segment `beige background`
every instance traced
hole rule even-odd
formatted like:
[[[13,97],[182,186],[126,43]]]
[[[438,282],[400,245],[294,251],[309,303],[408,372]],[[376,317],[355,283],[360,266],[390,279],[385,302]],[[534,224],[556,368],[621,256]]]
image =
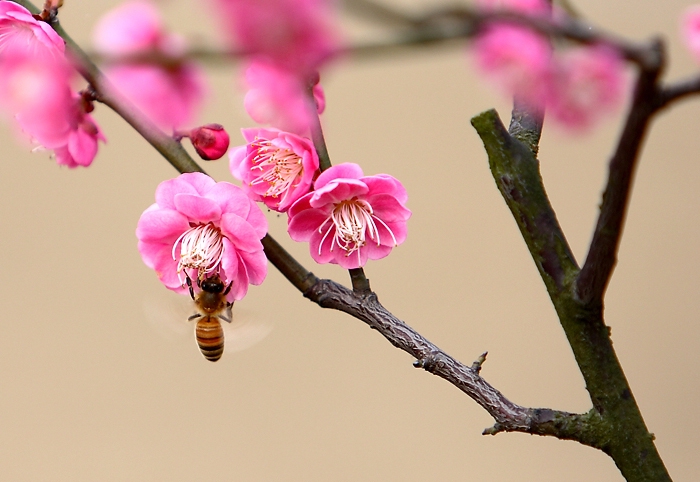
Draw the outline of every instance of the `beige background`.
[[[190,331],[181,339],[165,336],[148,321],[143,307],[164,296],[164,288],[141,262],[133,230],[142,211],[152,203],[155,186],[176,172],[108,108],[98,106],[95,114],[109,140],[90,169],[68,170],[13,139],[6,124],[0,133],[0,198],[2,285],[0,297],[0,471],[3,480],[154,480],[329,481],[372,480],[621,481],[613,462],[602,453],[575,443],[518,434],[479,435],[492,421],[481,408],[448,383],[411,367],[412,359],[355,319],[320,309],[303,298],[271,267],[266,284],[252,289],[239,308],[275,327],[266,339],[246,351],[226,354],[218,364],[207,363],[199,354]],[[507,120],[510,106],[477,79],[460,44],[383,58],[342,61],[322,75],[329,103],[323,121],[333,162],[360,162],[367,173],[388,172],[405,182],[412,211],[408,241],[383,261],[370,263],[365,270],[385,305],[447,351],[468,364],[486,349],[490,354],[482,374],[516,403],[575,411],[589,410],[587,392],[533,263],[490,176],[479,140],[469,123],[470,117],[494,105]],[[646,421],[675,481],[695,481],[700,473],[699,361],[700,255],[698,98],[660,115],[644,148],[617,268],[607,296],[606,313],[618,353]],[[604,181],[606,160],[619,127],[619,114],[587,136],[571,137],[547,128],[541,146],[542,171],[550,197],[579,262],[584,258]],[[648,0],[635,2],[580,1],[582,12],[596,23],[637,40],[659,33],[667,37],[671,56],[668,78],[679,78],[698,69],[679,45],[676,19],[689,2]],[[224,123],[239,144],[238,128],[253,125],[242,111],[233,70],[214,67],[212,100],[202,121]],[[65,28],[85,46],[96,19],[117,2],[68,0],[61,15]],[[208,19],[194,2],[166,2],[168,23],[189,34],[211,36]],[[347,282],[347,274],[337,267],[313,265],[305,246],[285,238],[286,218],[269,215],[271,233],[317,274]],[[231,180],[225,161],[205,166],[219,180]],[[356,38],[373,32],[349,21]]]

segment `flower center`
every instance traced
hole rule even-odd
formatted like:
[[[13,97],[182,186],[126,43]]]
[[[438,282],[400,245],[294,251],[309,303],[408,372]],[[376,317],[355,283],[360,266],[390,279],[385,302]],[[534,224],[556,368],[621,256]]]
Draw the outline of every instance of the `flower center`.
[[[218,268],[224,253],[223,236],[217,227],[210,223],[204,225],[197,225],[192,227],[183,233],[175,242],[172,249],[172,256],[173,260],[178,260],[176,256],[176,250],[179,242],[180,244],[180,255],[177,267],[178,277],[183,270],[192,269],[197,270],[197,276],[201,279]]]
[[[395,245],[397,245],[396,239],[391,229],[380,219],[374,215],[372,207],[367,201],[354,198],[343,201],[335,205],[333,211],[319,228],[319,233],[323,232],[324,226],[330,221],[330,225],[326,231],[319,245],[319,256],[321,252],[321,247],[335,226],[335,232],[331,244],[330,251],[332,251],[335,245],[346,252],[346,256],[350,256],[353,252],[358,251],[359,257],[359,249],[366,245],[367,237],[380,246],[380,237],[376,222],[378,222],[387,229],[393,240]]]
[[[269,187],[263,196],[276,198],[281,195],[287,195],[294,182],[303,173],[302,158],[289,148],[280,148],[273,145],[271,141],[264,139],[257,139],[252,144],[256,151],[256,155],[253,159],[254,167],[250,170],[255,169],[260,170],[260,174],[251,182],[251,186],[263,183],[267,183]]]

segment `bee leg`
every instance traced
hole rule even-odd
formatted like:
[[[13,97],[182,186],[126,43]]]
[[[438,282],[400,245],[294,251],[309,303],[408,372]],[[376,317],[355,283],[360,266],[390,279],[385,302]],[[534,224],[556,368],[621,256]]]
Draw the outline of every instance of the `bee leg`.
[[[192,321],[193,320],[201,317],[202,315],[198,313],[196,313],[188,317],[188,321]]]
[[[188,274],[185,272],[186,279],[186,283],[189,289],[190,294],[192,299],[194,300],[195,298],[192,283],[190,278]]]
[[[219,318],[229,323],[233,322],[232,321],[232,309],[233,303],[227,302],[225,314],[221,314],[220,313]]]
[[[234,281],[231,281],[224,292],[223,293],[224,297],[225,296],[230,292],[233,282]]]

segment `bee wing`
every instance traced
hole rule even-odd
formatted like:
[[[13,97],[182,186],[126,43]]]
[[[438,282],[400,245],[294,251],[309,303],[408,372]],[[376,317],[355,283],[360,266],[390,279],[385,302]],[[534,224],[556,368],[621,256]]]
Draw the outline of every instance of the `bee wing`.
[[[233,322],[229,323],[222,321],[222,325],[224,332],[225,347],[224,351],[232,352],[244,350],[256,344],[266,337],[272,330],[272,325],[260,319],[251,312],[237,306],[233,306],[232,313],[226,313]]]
[[[172,292],[166,291],[155,294],[151,294],[143,297],[143,310],[146,320],[154,331],[158,333],[161,337],[173,340],[183,339],[192,334],[192,323],[188,323],[188,317],[195,312],[193,303],[191,298]]]
[[[189,317],[196,312],[192,299],[188,296],[181,295],[168,291],[162,290],[156,294],[148,295],[143,298],[143,311],[148,324],[163,338],[173,342],[193,343],[196,320],[188,321]],[[224,353],[244,350],[254,345],[266,337],[272,331],[272,325],[249,311],[240,308],[238,302],[231,310],[227,310],[226,316],[231,320],[231,324],[220,319],[224,334],[225,340]]]

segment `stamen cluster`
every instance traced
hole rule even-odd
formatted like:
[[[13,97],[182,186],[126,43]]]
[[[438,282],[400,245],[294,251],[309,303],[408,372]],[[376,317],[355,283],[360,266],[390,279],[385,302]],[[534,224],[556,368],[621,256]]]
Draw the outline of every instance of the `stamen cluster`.
[[[249,284],[261,284],[267,273],[267,260],[260,240],[267,233],[267,222],[262,212],[238,186],[224,182],[217,182],[202,173],[188,173],[160,184],[156,191],[156,202],[143,213],[138,223],[136,234],[139,240],[138,247],[145,264],[155,270],[163,284],[171,290],[185,294],[187,290],[184,285],[185,276],[194,279],[201,279],[216,274],[225,285],[232,283],[232,288],[227,297],[228,301],[240,300],[246,295]]]
[[[286,212],[293,203],[310,191],[314,178],[319,166],[318,156],[310,140],[294,134],[274,129],[259,129],[243,129],[242,133],[248,144],[230,150],[230,167],[232,175],[243,182],[243,187],[253,200],[263,202],[268,208],[280,212]]]
[[[311,255],[318,263],[334,263],[348,269],[364,266],[369,259],[382,259],[406,239],[406,223],[412,213],[405,206],[408,194],[398,180],[386,174],[365,177],[357,164],[346,163],[334,166],[322,173],[315,182],[315,190],[299,199],[289,210],[288,231],[293,240],[310,242]]]

